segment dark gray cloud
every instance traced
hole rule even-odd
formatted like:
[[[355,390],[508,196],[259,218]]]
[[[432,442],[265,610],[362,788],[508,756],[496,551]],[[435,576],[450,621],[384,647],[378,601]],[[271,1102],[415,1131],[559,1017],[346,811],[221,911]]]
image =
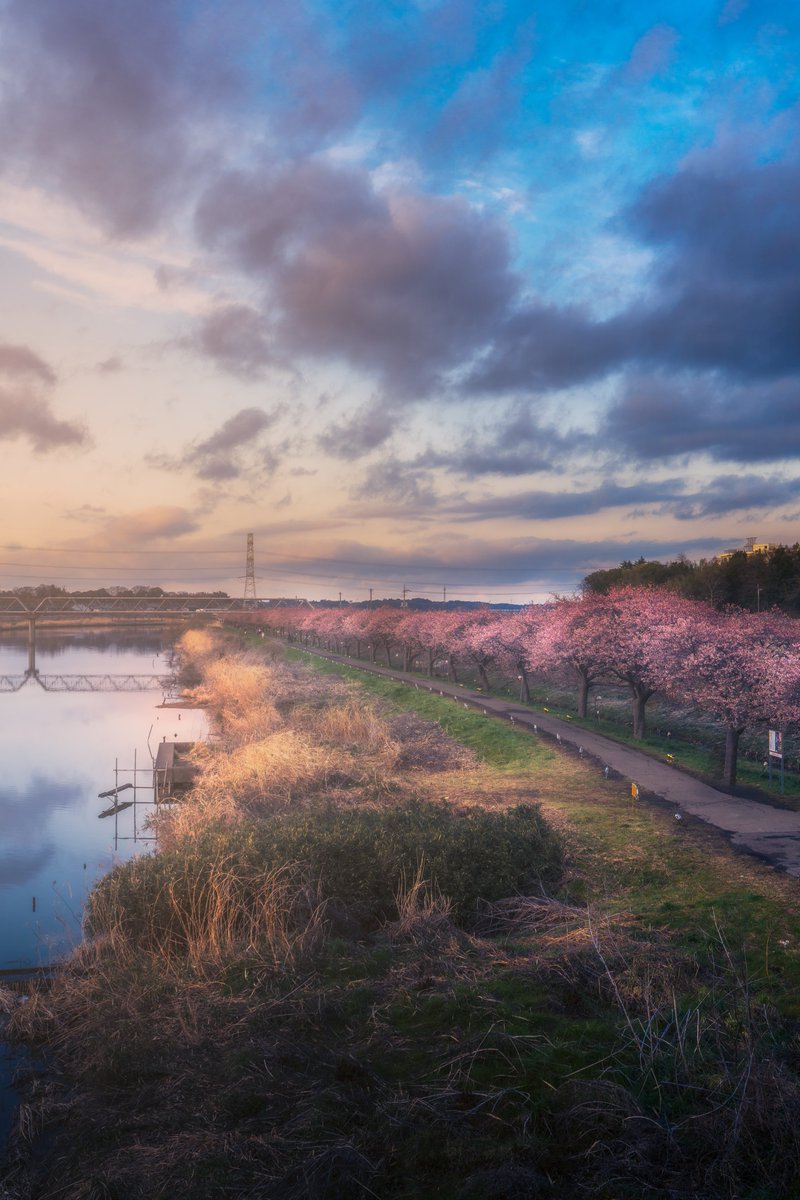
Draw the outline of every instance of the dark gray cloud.
[[[609,480],[594,488],[581,491],[569,490],[554,492],[531,490],[471,501],[460,500],[450,509],[447,502],[440,503],[439,510],[460,521],[488,520],[502,518],[544,521],[590,515],[614,509],[625,509],[629,515],[647,512],[673,516],[685,520],[769,511],[800,502],[800,479],[749,475],[719,475],[692,492],[681,479],[655,480],[641,479],[631,484],[622,484]]]
[[[492,344],[470,374],[467,387],[474,392],[544,391],[599,379],[615,370],[653,368],[669,371],[713,371],[738,381],[777,379],[800,373],[800,232],[796,216],[800,202],[800,157],[795,152],[778,162],[740,155],[721,159],[712,151],[696,156],[675,174],[653,180],[615,221],[616,231],[636,238],[655,253],[649,300],[602,321],[576,308],[547,306],[534,299],[499,313]]]
[[[609,408],[599,433],[602,442],[637,460],[652,461],[703,453],[715,459],[748,462],[782,460],[800,455],[800,379],[786,379],[745,387],[735,387],[718,376],[684,376],[676,378],[661,375],[635,377],[625,382],[617,399]]]
[[[189,469],[201,479],[212,482],[221,482],[238,478],[254,469],[262,475],[273,473],[289,446],[284,443],[277,447],[266,445],[262,436],[274,425],[280,414],[280,409],[267,410],[256,407],[249,407],[240,410],[225,421],[206,438],[195,440],[186,447],[179,458],[155,455],[149,456],[148,461],[151,465],[166,470]]]
[[[380,396],[357,409],[352,415],[330,425],[317,439],[317,444],[327,453],[344,460],[354,460],[370,452],[386,442],[393,432],[397,418],[392,408]]]
[[[198,232],[208,245],[231,256],[238,266],[264,284],[277,338],[283,349],[324,359],[343,361],[374,374],[392,394],[424,393],[491,339],[498,318],[515,296],[520,283],[510,268],[510,250],[503,226],[462,201],[408,193],[389,195],[377,192],[367,172],[320,161],[306,161],[278,171],[227,174],[207,192],[198,210]]]
[[[457,519],[468,521],[511,517],[532,520],[554,520],[592,514],[612,508],[631,508],[671,501],[682,494],[680,480],[642,481],[626,486],[608,480],[598,487],[582,491],[549,492],[542,490],[530,490],[505,496],[495,496],[480,500],[459,502],[456,512]]]
[[[786,478],[778,476],[761,476],[752,474],[720,475],[710,480],[700,491],[686,494],[665,505],[665,509],[680,519],[693,520],[705,517],[767,513],[772,514],[777,509],[790,505],[800,506],[800,478]]]
[[[7,0],[3,13],[5,51],[14,73],[6,76],[0,101],[0,145],[5,163],[36,182],[62,189],[117,234],[137,233],[154,225],[169,200],[173,202],[199,154],[190,131],[206,102],[222,94],[221,81],[208,56],[186,36],[184,4],[148,5],[145,10],[124,0],[48,0]],[[193,76],[204,61],[208,70],[201,89]]]
[[[466,434],[461,444],[454,445],[448,429],[444,425],[440,440],[415,457],[415,465],[428,468],[439,467],[469,479],[491,474],[510,477],[560,469],[565,460],[574,461],[576,455],[590,447],[590,440],[584,432],[566,429],[556,429],[541,422],[530,404],[519,401],[494,416],[491,424]]]
[[[533,301],[508,313],[500,313],[491,346],[467,379],[467,390],[478,393],[511,392],[523,390],[539,393],[599,379],[623,364],[630,353],[631,339],[624,322],[618,319],[595,323],[588,313],[578,308],[558,307]]]

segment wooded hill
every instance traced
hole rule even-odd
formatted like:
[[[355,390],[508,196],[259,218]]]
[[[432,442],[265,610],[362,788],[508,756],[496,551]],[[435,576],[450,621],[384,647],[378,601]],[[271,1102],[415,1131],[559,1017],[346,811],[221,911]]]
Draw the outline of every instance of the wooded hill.
[[[693,561],[683,556],[669,563],[639,559],[635,561],[623,561],[618,567],[596,571],[586,576],[583,582],[584,590],[604,594],[614,587],[648,585],[668,588],[685,597],[708,601],[718,608],[731,604],[754,612],[776,607],[794,616],[800,615],[800,543],[792,546],[780,546],[768,553],[747,553],[743,550],[734,552],[730,557]]]

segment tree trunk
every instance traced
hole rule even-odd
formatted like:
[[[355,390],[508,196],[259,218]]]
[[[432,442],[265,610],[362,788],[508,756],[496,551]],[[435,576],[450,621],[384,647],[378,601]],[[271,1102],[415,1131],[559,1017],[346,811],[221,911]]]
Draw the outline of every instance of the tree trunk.
[[[646,721],[645,714],[645,710],[646,702],[653,693],[651,691],[638,689],[633,685],[631,685],[632,697],[633,721],[633,737],[637,740],[643,740],[645,736]]]
[[[735,786],[737,773],[738,749],[740,737],[743,730],[739,728],[730,728],[726,730],[725,753],[723,772],[723,779],[725,784],[733,790]]]
[[[483,664],[478,664],[479,678],[484,689],[488,692],[490,689],[489,679],[485,668]]]
[[[587,676],[581,673],[579,676],[578,701],[577,714],[579,718],[586,718],[587,715],[590,684]]]
[[[520,667],[521,693],[521,697],[525,702],[530,703],[531,700],[528,675],[526,670],[524,667]]]
[[[433,674],[434,662],[434,652],[430,649],[428,652],[428,668],[427,673],[429,678],[432,678]]]
[[[448,665],[450,678],[452,682],[458,682],[458,678],[456,670],[454,657],[451,654],[448,658]]]

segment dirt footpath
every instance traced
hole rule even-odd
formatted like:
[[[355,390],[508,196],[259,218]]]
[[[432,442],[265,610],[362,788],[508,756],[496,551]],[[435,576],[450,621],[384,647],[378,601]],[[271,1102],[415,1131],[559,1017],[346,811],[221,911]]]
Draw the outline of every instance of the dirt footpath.
[[[440,680],[432,680],[314,649],[306,653],[340,662],[354,669],[377,674],[422,690],[456,698],[467,706],[483,710],[487,715],[511,721],[521,728],[544,734],[562,743],[576,748],[637,785],[642,792],[649,792],[664,799],[679,815],[689,814],[727,833],[735,846],[765,859],[793,876],[800,878],[800,814],[755,801],[729,795],[641,752],[555,717]]]

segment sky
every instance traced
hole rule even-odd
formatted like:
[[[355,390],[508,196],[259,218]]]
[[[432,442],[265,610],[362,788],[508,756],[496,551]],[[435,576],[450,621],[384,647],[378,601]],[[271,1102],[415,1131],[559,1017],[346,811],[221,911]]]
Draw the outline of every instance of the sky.
[[[0,589],[52,581],[73,590],[111,584],[244,592],[246,534],[253,531],[258,594],[355,599],[408,594],[522,602],[573,591],[589,571],[637,558],[709,557],[750,537],[793,545],[800,537],[800,9],[794,0],[269,0],[0,0]]]

